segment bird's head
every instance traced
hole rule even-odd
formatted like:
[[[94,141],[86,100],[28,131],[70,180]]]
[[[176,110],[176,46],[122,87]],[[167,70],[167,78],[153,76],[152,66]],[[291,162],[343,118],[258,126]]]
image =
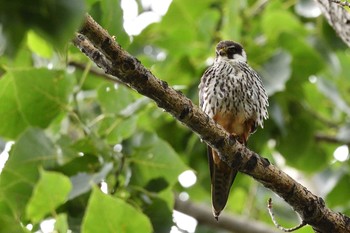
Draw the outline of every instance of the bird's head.
[[[235,42],[231,41],[227,40],[229,41],[222,41],[217,44],[216,49],[216,58],[219,59],[232,60],[236,61],[247,62],[247,57],[245,52],[242,46],[239,44]]]

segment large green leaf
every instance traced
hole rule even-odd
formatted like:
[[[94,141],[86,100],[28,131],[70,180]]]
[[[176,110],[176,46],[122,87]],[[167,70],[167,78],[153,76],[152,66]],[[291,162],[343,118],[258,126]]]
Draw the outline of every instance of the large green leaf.
[[[84,15],[85,9],[83,0],[62,0],[58,1],[36,0],[32,1],[29,7],[27,3],[20,0],[15,0],[11,1],[0,1],[0,22],[6,41],[6,52],[11,55],[14,55],[20,47],[23,38],[29,28],[33,29],[40,34],[58,48],[62,48],[71,39],[81,23]]]
[[[65,214],[60,214],[56,216],[55,229],[56,230],[58,231],[56,232],[62,233],[60,232],[64,233],[62,232],[68,232],[69,229],[67,219],[67,215]]]
[[[221,34],[222,34],[221,39],[229,39],[237,41],[241,41],[242,26],[244,26],[244,20],[242,16],[241,17],[240,12],[242,5],[242,1],[223,1],[219,2],[218,0],[217,6],[217,10],[222,14],[218,20],[217,25],[222,27]],[[218,24],[221,23],[222,25]]]
[[[18,225],[19,223],[24,216],[25,207],[31,196],[32,191],[39,177],[39,167],[48,168],[52,166],[56,158],[56,151],[54,146],[52,143],[41,130],[30,128],[24,133],[19,138],[11,149],[9,158],[0,176],[0,199],[3,203],[2,207],[6,208],[6,213],[0,213],[3,218],[0,218],[1,228],[5,228],[6,223],[1,223],[2,219],[9,219],[14,218]]]
[[[116,36],[117,39],[118,37],[118,43],[124,46],[125,47],[129,44],[130,40],[128,35],[126,33],[123,26],[124,21],[123,18],[123,12],[121,6],[121,1],[119,0],[106,0],[102,1],[99,1],[101,5],[102,14],[101,21],[101,25],[102,25],[107,29],[110,34]]]
[[[123,16],[124,13],[121,7],[121,0],[103,0],[105,1],[97,0],[86,0],[87,4],[90,7],[89,12],[96,21],[112,35],[116,37],[119,44],[125,47],[130,43],[130,39],[124,29],[123,25],[124,21]]]
[[[170,232],[173,225],[173,211],[172,211],[174,204],[174,192],[170,189],[166,189],[160,193],[155,197],[150,197],[149,201],[145,202],[144,205],[143,210],[145,214],[149,217],[153,227],[155,233],[156,232]]]
[[[103,121],[99,130],[101,135],[105,136],[109,144],[115,144],[119,143],[123,140],[133,135],[136,129],[137,117],[135,116],[136,117],[131,117],[126,119],[116,118],[105,118]]]
[[[33,223],[37,223],[44,218],[46,214],[53,213],[58,206],[62,204],[67,200],[68,194],[72,186],[70,182],[69,178],[59,173],[53,172],[49,172],[42,170],[40,172],[40,178],[33,191],[33,193],[27,205],[26,210],[26,215]]]
[[[98,189],[94,188],[90,198],[84,218],[82,228],[82,233],[93,233],[97,232],[112,233],[116,233],[153,232],[151,224],[148,218],[144,214],[122,200],[118,198],[114,198],[108,195],[103,193]]]
[[[115,85],[108,83],[99,87],[98,92],[98,99],[101,105],[104,112],[105,113],[109,113],[120,114],[120,111],[127,107],[130,104],[135,100],[130,89],[122,85],[114,84]]]
[[[325,95],[327,95],[330,93],[324,93],[324,94],[318,90],[318,85],[319,85],[316,80],[316,83],[312,83],[308,82],[304,83],[303,86],[304,99],[305,103],[309,109],[317,109],[318,115],[321,116],[325,119],[331,118],[334,113],[332,107],[333,106],[338,104],[339,103],[335,104],[331,102]]]
[[[332,207],[341,206],[349,206],[350,204],[349,198],[350,192],[349,185],[350,187],[350,175],[348,174],[344,174],[339,180],[336,185],[332,190],[327,196],[326,198],[327,204],[328,204]]]
[[[159,30],[163,34],[157,35],[158,43],[162,47],[172,51],[172,55],[175,55],[179,53],[183,53],[188,50],[193,48],[192,43],[196,37],[197,33],[196,29],[199,23],[197,20],[205,11],[210,3],[209,1],[202,1],[200,5],[196,1],[175,0],[171,4],[167,13],[163,18],[161,23],[154,25],[154,28]],[[194,30],[188,30],[188,28],[192,28]],[[173,25],[170,28],[169,25]],[[184,25],[188,25],[185,28]],[[183,17],[178,17],[180,15]]]
[[[286,124],[287,129],[284,135],[280,137],[277,143],[276,147],[279,152],[285,157],[288,163],[301,170],[311,172],[324,167],[327,165],[326,160],[327,155],[322,146],[317,144],[314,139],[314,132],[317,127],[317,122],[312,120],[315,118],[306,113],[302,106],[296,103],[289,103],[288,109],[290,113],[289,120]]]
[[[166,15],[162,19],[160,23],[150,25],[141,35],[135,38],[137,43],[142,43],[144,47],[149,39],[152,43],[151,44],[162,48],[169,52],[169,56],[182,57],[190,52],[195,57],[199,52],[200,54],[207,53],[208,45],[213,39],[211,36],[215,31],[217,25],[216,22],[220,16],[216,7],[212,6],[212,2],[208,0],[201,1],[199,5],[197,1],[173,0]]]
[[[137,148],[131,158],[132,164],[132,172],[131,183],[137,185],[145,187],[149,190],[154,191],[159,191],[175,184],[180,173],[187,169],[187,167],[181,160],[175,151],[166,142],[159,138],[155,134],[147,133],[140,133],[132,139],[134,148]]]
[[[16,215],[18,213],[14,213],[11,209],[11,208],[7,202],[4,198],[5,197],[1,197],[0,200],[0,216],[1,214],[0,223],[1,227],[0,229],[0,233],[6,233],[10,232],[19,233],[27,233],[29,232],[23,225],[18,222],[18,219]]]
[[[46,128],[50,123],[66,106],[70,92],[72,91],[72,80],[63,72],[44,69],[22,69],[18,70],[9,70],[0,81],[0,116],[1,122],[6,122],[6,124],[0,124],[0,135],[7,138],[14,139],[29,126],[35,126],[43,128]]]
[[[284,51],[277,51],[271,59],[265,63],[262,70],[260,71],[262,76],[263,76],[263,80],[265,88],[269,96],[273,95],[275,92],[282,91],[285,89],[285,83],[287,82],[291,75],[291,56],[288,52]]]
[[[102,169],[99,172],[91,174],[85,172],[83,173],[79,173],[76,175],[71,177],[71,181],[73,185],[73,188],[69,194],[69,199],[72,199],[77,197],[78,196],[91,190],[92,186],[99,183],[104,180],[108,173],[112,170],[113,166],[112,163],[106,163]]]
[[[307,43],[306,39],[300,37],[300,35],[287,32],[289,33],[282,33],[279,39],[279,44],[293,56],[292,63],[292,71],[293,75],[291,81],[303,82],[308,81],[309,76],[315,74],[321,70],[325,66],[324,60],[316,50],[308,43]]]
[[[286,32],[295,34],[299,36],[304,35],[306,34],[306,30],[302,24],[295,15],[286,10],[276,9],[269,9],[271,10],[265,12],[261,22],[262,28],[264,32],[264,35],[270,39],[273,40],[277,39],[282,33],[286,33]]]
[[[330,81],[327,80],[319,77],[317,81],[317,86],[320,92],[327,97],[328,97],[329,100],[332,101],[335,106],[340,110],[344,112],[348,115],[350,115],[350,107],[340,94],[338,89],[336,85]]]
[[[45,40],[36,33],[34,31],[30,31],[28,32],[27,41],[28,47],[35,53],[41,56],[42,57],[49,58],[51,57],[53,53],[53,49],[51,45],[48,41]]]

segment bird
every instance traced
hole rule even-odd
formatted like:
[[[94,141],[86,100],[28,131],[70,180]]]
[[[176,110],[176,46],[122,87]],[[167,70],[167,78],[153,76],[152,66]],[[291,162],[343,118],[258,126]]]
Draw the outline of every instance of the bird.
[[[268,118],[268,96],[258,73],[248,65],[246,53],[241,44],[230,40],[225,40],[218,43],[216,47],[216,56],[214,62],[203,74],[199,85],[199,100],[201,109],[218,124],[222,126],[225,130],[236,138],[241,143],[246,145],[250,135],[256,131],[259,125],[263,129],[263,121]],[[217,221],[221,212],[225,207],[228,199],[231,187],[237,174],[237,169],[232,168],[220,159],[218,152],[208,146],[207,151],[210,171],[211,183],[212,209],[214,217]]]

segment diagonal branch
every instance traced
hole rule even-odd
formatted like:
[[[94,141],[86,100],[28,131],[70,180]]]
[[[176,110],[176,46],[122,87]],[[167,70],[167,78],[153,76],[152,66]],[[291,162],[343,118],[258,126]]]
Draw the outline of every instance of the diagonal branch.
[[[326,208],[323,200],[312,193],[276,167],[272,165],[268,161],[239,143],[233,138],[181,93],[168,86],[166,82],[158,79],[135,58],[122,49],[120,45],[99,25],[88,15],[85,20],[80,31],[76,36],[72,42],[94,62],[108,74],[114,76],[116,81],[124,83],[144,95],[155,101],[159,107],[164,109],[198,135],[204,141],[219,152],[222,160],[231,166],[252,177],[262,184],[276,193],[289,203],[307,224],[311,225],[315,231],[324,233],[335,232],[343,233],[350,232],[350,218]]]
[[[323,13],[323,14],[330,25],[330,26],[334,28],[334,29],[338,35],[343,41],[345,43],[349,46],[350,46],[350,16],[349,12],[341,5],[347,6],[346,1],[332,0],[316,0]]]

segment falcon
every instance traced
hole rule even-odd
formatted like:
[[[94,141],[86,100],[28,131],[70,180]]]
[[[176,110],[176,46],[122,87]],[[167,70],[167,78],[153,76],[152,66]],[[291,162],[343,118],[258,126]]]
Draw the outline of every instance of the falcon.
[[[201,109],[210,117],[221,126],[229,133],[236,137],[240,143],[246,145],[250,134],[254,133],[259,125],[263,129],[263,121],[268,118],[267,105],[268,107],[268,97],[260,77],[257,72],[250,67],[247,62],[247,56],[242,46],[238,43],[228,40],[219,42],[216,47],[216,57],[213,65],[208,68],[203,75],[199,87],[199,97]],[[238,171],[228,166],[225,162],[221,161],[218,154],[215,150],[208,146],[208,157],[211,179],[211,189],[213,214],[217,221],[219,216],[226,205],[231,187]]]

